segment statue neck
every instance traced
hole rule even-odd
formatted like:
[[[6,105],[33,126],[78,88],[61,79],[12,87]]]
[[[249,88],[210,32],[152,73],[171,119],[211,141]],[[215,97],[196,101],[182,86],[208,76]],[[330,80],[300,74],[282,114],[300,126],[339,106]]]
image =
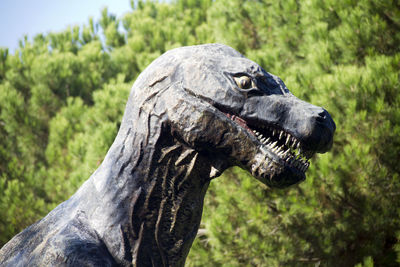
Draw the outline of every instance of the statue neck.
[[[206,158],[194,150],[180,143],[170,136],[160,136],[155,144],[148,144],[142,147],[141,143],[127,137],[120,145],[114,144],[100,167],[90,179],[97,190],[95,203],[90,204],[87,213],[92,226],[99,234],[105,242],[110,252],[123,265],[133,262],[138,266],[144,266],[161,263],[166,266],[183,266],[187,255],[198,230],[202,213],[204,197],[209,184],[211,167]],[[126,144],[137,144],[134,148]]]

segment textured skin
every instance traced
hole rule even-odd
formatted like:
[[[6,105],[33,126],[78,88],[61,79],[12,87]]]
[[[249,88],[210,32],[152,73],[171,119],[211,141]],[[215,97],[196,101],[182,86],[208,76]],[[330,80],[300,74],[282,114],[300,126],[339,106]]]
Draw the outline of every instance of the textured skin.
[[[282,131],[291,146],[299,148],[310,157],[313,152],[325,152],[331,147],[335,124],[325,110],[302,101],[294,97],[279,78],[268,73],[259,66],[229,47],[217,44],[179,48],[169,51],[153,62],[138,78],[132,88],[118,135],[101,165],[71,198],[58,206],[45,217],[16,236],[5,245],[0,252],[0,266],[183,266],[200,224],[204,197],[211,179],[220,175],[226,168],[236,165],[248,170],[260,181],[272,187],[285,187],[305,179],[304,173],[295,166],[309,167],[296,162],[286,154],[280,157],[272,145],[265,145],[250,129],[262,129],[267,125],[269,130],[264,130],[263,136],[278,134]],[[244,75],[251,84],[250,88],[241,88],[240,80]],[[273,134],[270,129],[278,129]]]

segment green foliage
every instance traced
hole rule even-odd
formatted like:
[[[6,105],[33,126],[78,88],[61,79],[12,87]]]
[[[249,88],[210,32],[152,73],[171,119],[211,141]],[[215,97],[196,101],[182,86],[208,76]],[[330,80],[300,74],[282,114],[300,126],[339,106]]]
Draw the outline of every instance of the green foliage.
[[[400,167],[398,163],[400,143],[400,7],[397,2],[372,0],[309,1],[177,0],[171,2],[131,1],[132,11],[119,19],[103,8],[99,22],[89,19],[87,26],[69,28],[62,32],[36,35],[31,42],[25,36],[20,42],[20,48],[13,54],[6,49],[0,49],[0,195],[0,245],[4,243],[23,228],[40,218],[75,191],[100,164],[117,132],[131,84],[140,72],[154,59],[167,50],[179,46],[211,42],[220,42],[230,45],[261,65],[269,72],[279,75],[296,96],[327,109],[338,123],[332,152],[314,157],[304,183],[284,190],[270,190],[241,170],[235,167],[211,183],[207,196],[201,228],[189,256],[187,266],[397,266],[400,262]]]

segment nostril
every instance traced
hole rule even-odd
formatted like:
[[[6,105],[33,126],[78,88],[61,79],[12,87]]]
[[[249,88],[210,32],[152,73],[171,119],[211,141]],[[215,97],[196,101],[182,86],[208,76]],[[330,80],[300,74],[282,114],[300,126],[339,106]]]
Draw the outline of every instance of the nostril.
[[[319,113],[318,114],[319,116],[325,118],[327,114],[327,111],[325,109],[321,109]]]
[[[324,123],[326,120],[326,115],[321,115],[323,116],[320,115],[316,117],[316,121],[320,123]]]
[[[326,119],[327,115],[327,111],[323,109],[317,113],[318,115],[316,117],[316,121],[322,123],[324,123]]]
[[[316,116],[316,121],[320,123],[324,123],[325,119],[325,117],[318,116],[317,118]]]
[[[336,126],[329,113],[324,109],[320,109],[317,113],[314,118],[317,124],[321,127],[325,129],[325,131],[329,131],[332,135],[336,128]]]

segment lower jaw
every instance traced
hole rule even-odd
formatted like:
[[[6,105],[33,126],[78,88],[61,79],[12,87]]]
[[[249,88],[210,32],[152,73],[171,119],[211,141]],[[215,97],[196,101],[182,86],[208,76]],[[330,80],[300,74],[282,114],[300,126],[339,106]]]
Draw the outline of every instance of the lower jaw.
[[[268,186],[275,188],[285,188],[298,183],[305,180],[305,176],[304,172],[302,176],[301,176],[288,172],[284,172],[273,176],[267,183]]]
[[[252,175],[263,183],[270,187],[277,188],[284,188],[298,183],[305,180],[306,176],[304,172],[294,167],[289,166],[280,159],[274,155],[269,155],[272,153],[266,153],[263,150],[262,153],[258,153],[250,163],[251,168],[250,171]]]

